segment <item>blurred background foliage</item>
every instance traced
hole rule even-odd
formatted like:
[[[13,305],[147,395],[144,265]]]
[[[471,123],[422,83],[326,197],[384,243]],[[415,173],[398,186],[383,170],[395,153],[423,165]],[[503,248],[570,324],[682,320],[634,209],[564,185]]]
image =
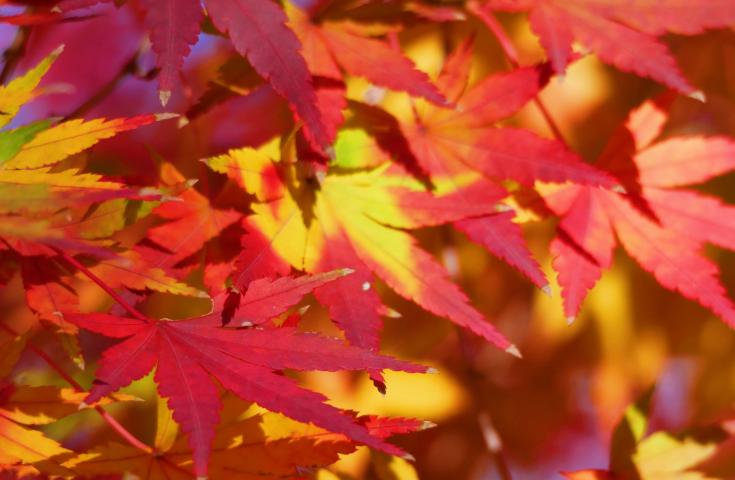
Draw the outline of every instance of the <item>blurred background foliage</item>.
[[[710,441],[725,446],[707,476],[670,476],[640,467],[643,478],[735,478],[735,450],[724,439],[735,416],[735,336],[723,323],[698,305],[664,289],[618,249],[613,267],[594,288],[575,322],[567,326],[547,249],[555,224],[520,214],[528,241],[552,283],[552,295],[547,297],[509,267],[447,228],[421,230],[419,241],[442,260],[471,299],[525,354],[521,361],[432,316],[378,284],[381,296],[402,317],[386,319],[382,348],[385,353],[434,365],[440,373],[422,376],[387,373],[387,395],[379,394],[364,373],[310,373],[300,376],[304,384],[329,396],[337,405],[364,413],[417,417],[437,423],[435,428],[394,439],[417,458],[414,464],[377,455],[362,448],[316,476],[320,479],[350,478],[495,479],[558,479],[558,472],[608,468],[613,437],[627,409],[646,392],[653,391],[650,411],[643,412],[645,433],[668,432],[668,448],[679,458],[699,463],[703,447],[711,455]],[[210,189],[222,188],[222,180],[207,172],[196,160],[235,146],[260,143],[289,118],[284,105],[259,104],[258,97],[219,107],[179,128],[167,122],[102,143],[88,159],[132,175],[145,185],[153,161],[152,150]],[[590,55],[574,63],[563,78],[554,78],[541,96],[571,147],[592,161],[632,107],[662,91],[657,84],[614,70]],[[706,104],[685,98],[677,100],[665,135],[697,132],[735,135],[735,31],[717,31],[695,37],[667,38],[687,77],[707,94]],[[420,68],[435,77],[451,48],[472,33],[477,38],[473,79],[510,68],[496,40],[477,20],[453,24],[420,24],[399,33],[401,46]],[[108,97],[91,108],[95,116],[123,115],[158,110],[155,82],[132,75],[123,78]],[[189,92],[173,100],[175,108],[200,95],[219,67],[232,53],[218,37],[204,35],[184,66]],[[90,445],[111,436],[100,419],[88,411],[54,425],[48,434],[60,438],[71,435],[71,446]],[[105,18],[95,26],[71,30],[65,24],[31,42],[20,65],[31,65],[47,51],[45,46],[61,39],[69,46],[103,37]],[[519,50],[522,65],[542,61],[545,56],[523,15],[500,15],[500,19]],[[19,278],[0,291],[0,309],[6,322],[18,330],[34,322],[24,304]],[[127,402],[112,407],[112,413],[143,438],[153,438],[155,427],[135,420],[154,413],[156,402]],[[146,304],[147,313],[172,317],[193,315],[207,306],[156,293]],[[16,368],[20,382],[35,384],[61,383],[28,351]],[[75,95],[41,98],[22,113],[20,122],[73,108]],[[535,106],[530,103],[509,122],[550,138],[551,134]],[[735,253],[713,249],[709,252],[721,268],[724,285],[735,295]],[[312,299],[302,327],[339,334]],[[735,203],[735,178],[730,174],[700,188]],[[84,311],[105,307],[110,299],[86,283],[80,294]],[[155,399],[154,385],[149,377],[125,390],[142,399]],[[52,355],[64,359],[63,345],[42,332],[34,341],[45,345]],[[350,97],[363,98],[372,87],[356,78],[349,83]],[[100,352],[105,346],[99,337],[81,335],[85,351]],[[406,103],[405,95],[388,93],[383,103],[397,108]],[[63,82],[63,64],[51,73],[51,82]],[[670,440],[691,434],[689,448]],[[112,53],[109,61],[121,63],[129,52]],[[13,37],[11,29],[1,35],[6,45]]]

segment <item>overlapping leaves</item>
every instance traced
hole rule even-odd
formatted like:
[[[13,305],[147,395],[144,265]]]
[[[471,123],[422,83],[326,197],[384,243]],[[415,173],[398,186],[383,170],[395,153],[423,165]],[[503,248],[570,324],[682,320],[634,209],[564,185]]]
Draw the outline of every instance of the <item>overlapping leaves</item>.
[[[718,267],[701,253],[707,242],[728,249],[735,248],[735,232],[732,227],[735,209],[716,198],[691,190],[676,188],[706,181],[735,168],[735,142],[726,137],[693,135],[672,137],[657,141],[668,117],[665,100],[658,103],[650,101],[633,111],[626,123],[610,141],[597,164],[617,177],[626,190],[626,194],[583,186],[570,186],[548,192],[544,197],[550,208],[561,217],[558,234],[550,246],[555,257],[554,267],[559,274],[566,315],[571,319],[576,315],[587,291],[599,279],[602,270],[610,267],[616,237],[629,254],[663,286],[698,302],[711,310],[731,326],[735,324],[735,307],[718,279]]]
[[[246,148],[207,160],[209,167],[227,174],[259,200],[252,207],[255,213],[246,219],[246,227],[265,238],[280,257],[296,268],[314,273],[332,270],[337,266],[346,266],[357,271],[353,276],[317,290],[317,298],[329,308],[331,315],[353,344],[373,349],[377,348],[380,325],[379,315],[384,309],[372,286],[374,273],[397,292],[435,314],[443,316],[483,337],[500,348],[515,352],[515,347],[472,307],[464,293],[451,282],[443,266],[419,246],[405,229],[436,225],[493,213],[499,193],[471,175],[458,192],[438,196],[426,191],[421,183],[410,179],[399,167],[387,164],[370,171],[345,174],[320,172],[318,164],[309,165],[306,161],[293,162],[292,145],[287,144],[283,159],[277,144],[271,143],[269,149],[257,150]]]
[[[301,388],[292,380],[276,373],[284,369],[307,370],[371,370],[392,369],[421,372],[424,368],[344,345],[340,341],[298,331],[292,327],[257,329],[222,329],[222,312],[225,300],[222,296],[215,300],[215,309],[208,315],[180,321],[156,320],[144,317],[125,318],[107,314],[68,314],[67,318],[82,328],[123,341],[105,351],[96,372],[97,380],[86,401],[94,402],[141,377],[155,367],[159,394],[167,399],[175,420],[187,435],[193,453],[194,471],[199,476],[206,475],[221,404],[217,387],[210,377],[216,378],[221,386],[244,399],[255,402],[272,411],[281,412],[297,420],[314,423],[333,432],[341,433],[354,440],[393,454],[402,454],[401,450],[380,440],[337,409],[323,403],[326,397]],[[282,313],[308,292],[343,275],[344,270],[308,277],[283,277],[272,281],[265,279],[235,286],[244,293],[231,320],[232,324],[262,324]]]
[[[302,467],[325,466],[360,443],[397,455],[404,452],[383,440],[386,434],[418,430],[418,420],[360,418],[325,404],[326,397],[302,388],[284,370],[366,370],[380,386],[382,368],[424,372],[422,367],[379,355],[381,316],[393,314],[374,290],[375,277],[403,296],[512,353],[519,351],[487,321],[429,252],[421,248],[409,230],[451,224],[522,272],[541,288],[546,280],[524,243],[512,211],[502,204],[510,188],[538,189],[551,214],[561,219],[552,247],[568,318],[575,317],[586,293],[609,265],[617,242],[666,288],[680,291],[735,326],[735,307],[718,279],[717,267],[701,253],[707,243],[730,249],[735,246],[733,207],[684,187],[732,171],[735,146],[730,138],[697,136],[661,137],[666,114],[663,103],[648,102],[634,113],[595,166],[588,165],[560,141],[543,138],[529,131],[497,126],[539,93],[551,75],[548,65],[523,68],[471,82],[472,40],[463,41],[448,58],[435,84],[400,51],[398,35],[405,11],[441,22],[464,19],[459,9],[411,2],[377,2],[388,11],[401,11],[386,23],[364,21],[372,2],[318,2],[311,9],[265,0],[139,0],[157,59],[160,97],[165,104],[176,85],[184,59],[197,40],[205,14],[274,91],[287,99],[299,122],[294,137],[259,148],[241,148],[205,161],[212,170],[225,174],[244,190],[237,203],[218,202],[218,192],[192,186],[170,163],[162,163],[159,188],[132,187],[122,178],[108,178],[87,167],[81,153],[103,139],[171,117],[165,114],[107,120],[51,119],[0,131],[0,279],[4,284],[19,272],[29,308],[73,339],[78,327],[117,340],[102,355],[87,402],[108,401],[112,393],[154,370],[158,391],[172,412],[161,406],[154,449],[101,444],[78,456],[29,426],[60,418],[82,395],[56,389],[21,390],[46,399],[55,414],[41,419],[0,408],[1,463],[8,472],[67,476],[119,474],[122,469],[147,478],[186,478],[195,475],[299,475]],[[557,74],[572,60],[572,40],[579,40],[610,64],[654,79],[689,95],[693,90],[658,37],[667,32],[690,34],[733,23],[735,10],[725,1],[608,2],[592,0],[489,0],[484,7],[527,12]],[[151,292],[202,297],[201,284],[217,295],[210,314],[178,321],[145,316],[124,300],[151,300]],[[0,89],[0,127],[6,127],[23,105],[44,92],[37,85],[60,52]],[[280,317],[312,290],[351,344],[298,330],[298,316]],[[408,93],[402,113],[382,111],[378,94],[366,105],[346,97],[350,77],[363,77],[375,86]],[[78,286],[101,286],[120,304],[108,313],[80,313]],[[226,232],[242,233],[246,235],[214,265],[190,261]],[[247,417],[222,410],[222,388],[270,410]],[[352,158],[342,142],[352,134],[367,140],[367,161]],[[26,337],[9,342],[0,373],[9,375]],[[64,12],[108,1],[63,0],[58,7]],[[65,13],[42,14],[17,21],[56,21]],[[653,448],[662,443],[638,444],[641,459]],[[271,412],[279,412],[310,425],[294,424]],[[690,446],[664,437],[667,446]],[[248,466],[231,466],[250,454]],[[307,274],[291,277],[291,266]]]
[[[723,28],[731,26],[735,20],[735,13],[730,2],[726,0],[716,0],[703,3],[695,0],[679,0],[612,2],[593,0],[490,0],[484,3],[485,8],[512,11],[527,11],[532,29],[539,37],[556,72],[562,75],[573,56],[572,46],[575,40],[592,50],[604,61],[622,70],[651,78],[685,94],[692,94],[696,90],[681,73],[673,56],[666,45],[659,37],[667,33],[690,35],[700,33],[709,28]]]

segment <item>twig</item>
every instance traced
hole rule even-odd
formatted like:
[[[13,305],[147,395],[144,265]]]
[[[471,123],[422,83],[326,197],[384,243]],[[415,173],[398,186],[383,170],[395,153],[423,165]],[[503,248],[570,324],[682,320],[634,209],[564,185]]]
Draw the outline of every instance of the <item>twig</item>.
[[[49,247],[66,261],[77,269],[95,283],[116,301],[119,305],[136,318],[149,323],[152,321],[141,313],[127,302],[108,285],[86,267],[70,255],[55,247],[49,245]]]
[[[131,445],[136,448],[147,453],[152,453],[153,449],[141,441],[130,432],[105,410],[98,405],[93,407],[102,417],[110,427],[114,430]],[[52,358],[42,350],[28,341],[28,348],[42,359],[68,383],[69,383],[76,392],[85,392],[87,391]],[[0,327],[8,334],[14,337],[20,336],[20,334],[10,327],[0,322]]]
[[[512,480],[512,474],[507,461],[503,452],[503,446],[502,441],[492,423],[490,415],[486,412],[481,412],[478,417],[478,421],[480,425],[486,445],[495,463],[497,469],[502,480]]]
[[[29,36],[29,27],[25,26],[19,28],[12,43],[7,50],[3,53],[4,63],[2,70],[0,72],[0,84],[5,84],[8,78],[13,71],[25,50]]]
[[[512,473],[503,450],[503,442],[492,422],[490,414],[487,410],[479,411],[477,419],[488,453],[495,465],[501,480],[513,480]],[[481,383],[483,376],[481,372],[475,367],[475,352],[468,334],[462,330],[458,330],[458,333],[464,369],[468,377],[467,383],[474,398],[483,399],[483,391]]]
[[[470,11],[483,21],[495,36],[499,43],[507,59],[514,68],[518,68],[520,64],[518,52],[502,26],[495,17],[480,6],[474,1],[470,1],[467,6]],[[536,95],[533,100],[555,138],[563,143],[567,143],[560,129],[546,107],[542,100]]]

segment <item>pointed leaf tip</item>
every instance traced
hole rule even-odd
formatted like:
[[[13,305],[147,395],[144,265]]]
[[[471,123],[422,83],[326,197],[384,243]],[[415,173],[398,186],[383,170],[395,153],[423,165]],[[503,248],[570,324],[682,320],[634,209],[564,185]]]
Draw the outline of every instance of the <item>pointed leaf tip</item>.
[[[165,107],[170,99],[172,92],[169,90],[161,90],[159,93],[159,99],[163,107],[164,106]]]
[[[61,44],[53,50],[50,55],[54,57],[54,58],[59,56],[63,52],[65,48],[65,44]]]
[[[510,346],[505,349],[505,352],[510,354],[520,359],[523,358],[521,353],[517,346],[512,344]]]
[[[156,121],[161,121],[180,117],[180,115],[176,113],[165,112],[163,113],[159,113],[155,114],[155,117]]]
[[[548,284],[545,285],[541,287],[541,289],[542,292],[549,297],[552,297],[552,290],[550,285]]]
[[[407,461],[411,462],[415,462],[416,460],[414,456],[408,453],[405,454],[401,456],[401,458]]]
[[[350,268],[343,268],[339,270],[341,276],[346,276],[351,274],[355,272],[355,270]]]
[[[702,103],[706,103],[707,99],[705,93],[701,90],[697,90],[687,95],[687,96]]]
[[[566,319],[568,327],[569,326],[571,326],[575,321],[576,317],[574,316],[568,316]]]
[[[495,205],[494,205],[493,209],[498,213],[502,213],[514,211],[513,208],[505,204],[499,203]]]
[[[427,420],[423,420],[421,425],[420,430],[424,430],[433,428],[437,427],[437,424],[433,422]]]
[[[324,151],[330,161],[331,162],[336,160],[336,152],[333,146],[332,147],[331,145],[324,148]]]

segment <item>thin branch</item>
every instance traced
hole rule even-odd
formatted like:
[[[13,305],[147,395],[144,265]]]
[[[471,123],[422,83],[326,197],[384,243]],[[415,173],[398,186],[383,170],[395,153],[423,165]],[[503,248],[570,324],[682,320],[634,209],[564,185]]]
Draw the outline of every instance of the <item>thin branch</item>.
[[[512,472],[505,455],[502,440],[497,430],[494,426],[490,414],[488,410],[481,410],[477,416],[477,420],[487,451],[497,470],[501,480],[513,480]],[[465,331],[457,329],[462,357],[464,369],[467,376],[466,382],[472,394],[473,398],[483,399],[484,395],[484,391],[482,383],[484,376],[482,372],[476,368],[476,350],[470,337]]]
[[[566,144],[567,143],[560,129],[545,105],[537,95],[533,100],[534,103],[537,107],[544,118],[548,126],[556,139]]]
[[[512,473],[504,454],[502,441],[498,433],[494,427],[490,415],[486,412],[481,412],[478,417],[478,421],[487,447],[494,461],[500,477],[503,480],[512,480]]]
[[[8,78],[11,74],[25,51],[29,36],[30,28],[26,26],[23,26],[18,29],[12,43],[7,50],[3,53],[4,63],[2,70],[0,72],[0,84],[5,84]]]
[[[154,449],[141,441],[136,437],[106,411],[100,406],[95,406],[94,408],[110,426],[112,428],[132,446],[146,453],[150,454],[154,454]]]
[[[474,1],[470,1],[467,6],[470,11],[483,21],[495,36],[499,43],[505,55],[509,61],[514,67],[518,67],[520,64],[520,57],[517,50],[504,30],[502,26],[492,14],[487,12],[484,8]]]
[[[131,445],[136,448],[147,453],[152,453],[153,449],[141,441],[130,432],[105,410],[98,405],[93,407],[109,425],[114,430]],[[28,348],[42,359],[68,383],[76,392],[86,392],[86,389],[80,384],[70,375],[52,358],[42,350],[30,342],[28,342]],[[10,327],[0,322],[0,327],[8,334],[14,337],[20,336],[20,334]]]
[[[513,44],[512,41],[494,15],[488,12],[474,1],[470,1],[467,6],[470,11],[483,21],[495,36],[499,43],[507,59],[514,68],[518,68],[520,64],[518,51]],[[563,143],[567,143],[560,129],[541,99],[536,95],[533,100],[555,138]]]
[[[149,323],[152,321],[137,310],[126,301],[108,285],[101,279],[73,257],[72,256],[53,246],[49,246],[52,250],[64,259],[68,263],[73,266],[95,283],[116,301],[119,305],[136,318]]]

